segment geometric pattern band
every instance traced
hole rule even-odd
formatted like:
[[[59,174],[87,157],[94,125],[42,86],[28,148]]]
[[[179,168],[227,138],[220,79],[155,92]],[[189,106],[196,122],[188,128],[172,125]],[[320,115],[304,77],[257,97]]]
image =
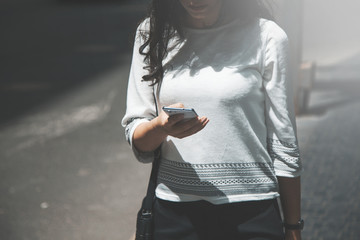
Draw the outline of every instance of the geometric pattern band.
[[[165,159],[161,159],[157,182],[165,185],[174,192],[180,193],[206,196],[223,195],[248,194],[263,193],[276,190],[277,188],[277,182],[272,165],[265,163],[259,163],[255,162],[243,163],[193,164],[182,162],[178,162]]]

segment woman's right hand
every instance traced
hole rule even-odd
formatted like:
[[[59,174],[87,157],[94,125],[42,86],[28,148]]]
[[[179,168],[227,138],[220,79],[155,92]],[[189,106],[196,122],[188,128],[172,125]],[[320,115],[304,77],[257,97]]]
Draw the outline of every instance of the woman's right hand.
[[[158,127],[167,135],[175,137],[181,139],[192,135],[200,131],[206,126],[209,121],[208,117],[198,117],[191,119],[183,121],[185,117],[181,114],[177,114],[172,116],[169,116],[162,110],[158,117],[155,119],[157,127]],[[179,103],[168,106],[169,107],[180,108],[184,108],[184,105],[182,103]]]
[[[159,116],[148,122],[141,123],[135,130],[133,136],[133,143],[135,147],[139,150],[143,152],[148,152],[153,151],[158,148],[167,136],[172,136],[181,139],[194,134],[200,131],[206,126],[209,121],[206,117],[198,117],[193,119],[182,121],[185,117],[181,114],[175,115],[170,117],[162,110]],[[168,106],[173,107],[184,108],[183,104],[178,103]]]

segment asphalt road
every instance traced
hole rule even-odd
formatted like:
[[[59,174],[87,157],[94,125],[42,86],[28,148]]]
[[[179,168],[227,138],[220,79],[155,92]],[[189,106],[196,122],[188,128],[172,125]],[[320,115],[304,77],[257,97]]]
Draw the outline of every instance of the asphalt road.
[[[109,2],[100,4],[64,3],[45,1],[27,2],[23,1],[11,2],[1,2],[0,9],[2,36],[0,40],[1,53],[0,90],[0,107],[1,111],[0,132],[0,239],[13,240],[85,239],[89,240],[108,239],[128,239],[133,233],[135,214],[145,190],[148,167],[141,167],[133,158],[125,140],[120,122],[123,115],[131,48],[130,34],[144,12],[144,6],[130,1],[122,3]]]
[[[0,112],[0,239],[9,240],[128,240],[133,233],[135,225],[135,215],[144,194],[150,166],[137,163],[125,141],[120,122],[124,112],[127,80],[130,61],[131,43],[129,36],[144,10],[139,1],[109,2],[99,4],[69,3],[41,0],[28,1],[22,0],[3,0],[0,4],[0,27],[2,31],[0,41]],[[360,240],[359,223],[360,223],[359,192],[360,153],[358,144],[360,111],[359,76],[360,57],[355,52],[348,58],[338,57],[337,52],[348,51],[353,40],[337,45],[332,55],[330,45],[319,45],[322,36],[308,38],[309,34],[315,33],[322,26],[319,22],[305,32],[305,53],[322,63],[317,72],[317,80],[312,92],[308,111],[297,118],[299,139],[305,170],[303,174],[303,214],[306,221],[304,239],[322,240]],[[322,5],[317,3],[314,10],[308,12],[307,23],[314,23],[316,9]],[[330,57],[331,61],[321,61]],[[338,42],[340,38],[332,40]]]
[[[358,125],[360,118],[360,79],[358,74],[354,78],[318,79],[312,91],[308,113],[297,117],[299,143],[304,166],[304,171],[302,175],[302,209],[303,217],[306,221],[306,226],[303,235],[305,240],[356,240],[360,239],[359,225],[360,221],[360,184],[360,174],[360,153],[358,139],[360,135],[360,129]],[[338,75],[343,71],[339,70]]]
[[[144,11],[145,6],[138,1],[106,1],[100,4],[95,1],[87,4],[81,0],[63,0],[53,1],[38,0],[30,1],[18,0],[14,2],[6,1],[0,3],[0,25],[2,32],[0,40],[1,54],[0,89],[2,99],[7,99],[0,102],[0,108],[3,109],[0,125],[27,113],[25,109],[31,111],[34,106],[46,105],[50,100],[62,95],[68,89],[73,89],[89,82],[96,76],[100,75],[105,71],[113,69],[127,62],[123,57],[131,51],[132,32],[135,25]]]

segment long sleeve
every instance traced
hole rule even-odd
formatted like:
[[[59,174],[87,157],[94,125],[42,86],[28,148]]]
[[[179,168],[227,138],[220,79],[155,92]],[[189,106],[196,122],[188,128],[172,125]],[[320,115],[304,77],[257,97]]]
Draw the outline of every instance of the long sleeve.
[[[302,170],[302,166],[299,151],[296,132],[296,126],[294,110],[293,95],[293,89],[291,80],[288,74],[288,40],[284,31],[273,22],[267,22],[270,26],[267,38],[265,50],[264,75],[263,74],[265,95],[265,115],[267,130],[267,149],[273,161],[276,175],[284,177],[295,177],[299,176]]]
[[[150,82],[142,81],[142,76],[146,74],[144,58],[139,52],[139,48],[142,43],[141,31],[144,31],[148,22],[146,19],[138,28],[136,34],[134,45],[132,60],[129,77],[127,95],[126,113],[122,120],[122,124],[125,129],[125,133],[126,139],[132,148],[136,158],[141,162],[147,163],[152,161],[154,157],[153,152],[139,152],[134,146],[132,142],[133,134],[137,126],[142,123],[150,120],[156,117],[156,109],[153,90],[154,86],[150,86]]]

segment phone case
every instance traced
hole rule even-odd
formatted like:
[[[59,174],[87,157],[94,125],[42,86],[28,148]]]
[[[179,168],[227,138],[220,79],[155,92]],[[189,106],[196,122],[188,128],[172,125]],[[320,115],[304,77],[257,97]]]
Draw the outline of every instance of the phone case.
[[[178,114],[184,114],[184,119],[194,118],[198,116],[194,109],[190,108],[189,109],[185,108],[174,108],[164,107],[162,108],[166,114],[170,116]]]

